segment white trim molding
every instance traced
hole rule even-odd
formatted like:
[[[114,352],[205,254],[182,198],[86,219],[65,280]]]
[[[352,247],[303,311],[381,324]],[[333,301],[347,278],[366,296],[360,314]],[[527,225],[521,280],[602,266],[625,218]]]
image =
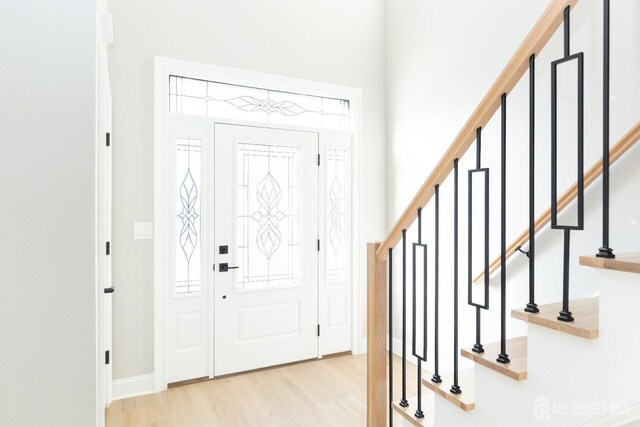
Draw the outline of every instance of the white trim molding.
[[[115,380],[113,382],[113,388],[112,392],[113,400],[118,400],[133,397],[154,393],[155,389],[155,375],[153,373],[132,377]]]

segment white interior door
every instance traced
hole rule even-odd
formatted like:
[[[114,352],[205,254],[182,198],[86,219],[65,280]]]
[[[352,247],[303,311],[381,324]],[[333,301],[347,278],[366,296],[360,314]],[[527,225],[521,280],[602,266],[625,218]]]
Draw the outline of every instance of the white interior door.
[[[100,163],[99,170],[99,186],[100,190],[99,203],[99,232],[102,238],[99,242],[100,246],[104,243],[104,248],[99,247],[100,260],[99,265],[99,298],[101,302],[101,325],[102,345],[105,353],[104,364],[103,384],[100,391],[104,394],[104,402],[108,407],[112,400],[112,362],[113,358],[112,345],[112,305],[115,288],[112,277],[112,212],[112,174],[111,125],[111,104],[110,99],[107,103],[108,107],[107,130],[103,133],[104,139],[104,145],[100,149],[99,159]]]
[[[168,192],[165,223],[168,229],[167,238],[171,261],[164,267],[167,280],[167,347],[167,384],[209,376],[212,356],[209,347],[211,332],[210,324],[209,295],[211,291],[210,266],[207,242],[212,231],[206,218],[212,215],[212,187],[208,184],[211,180],[208,156],[213,154],[209,132],[210,127],[207,120],[182,119],[169,121],[168,141],[171,167],[166,171]]]
[[[215,376],[222,375],[318,357],[318,256],[319,142],[318,133],[215,123],[215,256],[216,260],[215,287]]]
[[[97,68],[98,75],[97,146],[97,249],[98,257],[97,261],[98,277],[97,285],[98,299],[98,342],[100,366],[98,373],[98,395],[100,412],[112,402],[112,300],[114,288],[112,280],[111,244],[112,236],[112,146],[111,142],[112,122],[112,115],[111,94],[108,71],[107,56],[107,47],[102,43],[98,43]],[[104,412],[101,412],[97,422],[99,427],[105,425]]]

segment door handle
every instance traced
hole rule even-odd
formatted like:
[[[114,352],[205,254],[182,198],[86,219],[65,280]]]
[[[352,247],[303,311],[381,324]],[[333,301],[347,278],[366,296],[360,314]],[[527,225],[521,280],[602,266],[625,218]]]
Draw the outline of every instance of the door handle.
[[[220,263],[219,266],[219,271],[222,272],[226,272],[229,270],[233,269],[237,269],[240,267],[236,266],[229,266],[228,263]]]
[[[115,292],[115,288],[114,287],[110,287],[108,288],[104,288],[104,293],[107,294],[111,294]]]

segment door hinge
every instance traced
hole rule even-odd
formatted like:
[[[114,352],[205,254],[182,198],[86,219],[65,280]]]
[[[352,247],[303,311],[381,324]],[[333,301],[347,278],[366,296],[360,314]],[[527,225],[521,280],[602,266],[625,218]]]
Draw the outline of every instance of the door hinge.
[[[319,338],[320,334],[320,326],[318,323],[317,328],[317,335]]]
[[[320,252],[320,239],[318,239],[317,242],[317,251]]]
[[[320,166],[321,162],[320,160],[321,156],[319,153],[317,156],[317,165]]]
[[[106,146],[109,147],[111,146],[111,136],[110,132],[107,132],[106,135]]]
[[[105,352],[105,364],[110,364],[110,351],[108,350],[106,351]]]
[[[111,250],[110,243],[111,242],[106,242],[106,255],[110,255]]]

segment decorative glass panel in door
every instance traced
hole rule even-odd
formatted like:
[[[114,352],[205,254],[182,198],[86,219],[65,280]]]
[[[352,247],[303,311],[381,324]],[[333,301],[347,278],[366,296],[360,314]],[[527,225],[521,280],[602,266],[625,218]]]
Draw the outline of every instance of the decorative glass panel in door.
[[[238,290],[299,286],[299,277],[300,191],[299,175],[300,161],[300,147],[239,143],[236,150],[237,164],[237,176],[236,207],[237,211],[236,232],[238,269],[236,283]]]
[[[187,294],[200,292],[201,288],[201,229],[200,225],[201,209],[201,173],[200,169],[201,157],[201,141],[197,139],[179,138],[176,144],[176,166],[177,190],[176,241],[178,246],[176,250],[176,294]]]
[[[348,100],[288,92],[264,88],[258,88],[173,75],[169,79],[169,109],[171,113],[227,119],[327,129],[350,130],[350,104]]]
[[[346,250],[347,240],[346,202],[347,196],[346,192],[347,188],[347,150],[343,148],[336,148],[332,147],[327,149],[326,194],[327,213],[326,224],[328,228],[328,237],[329,243],[327,253],[327,282],[346,281],[348,259],[348,254]]]

